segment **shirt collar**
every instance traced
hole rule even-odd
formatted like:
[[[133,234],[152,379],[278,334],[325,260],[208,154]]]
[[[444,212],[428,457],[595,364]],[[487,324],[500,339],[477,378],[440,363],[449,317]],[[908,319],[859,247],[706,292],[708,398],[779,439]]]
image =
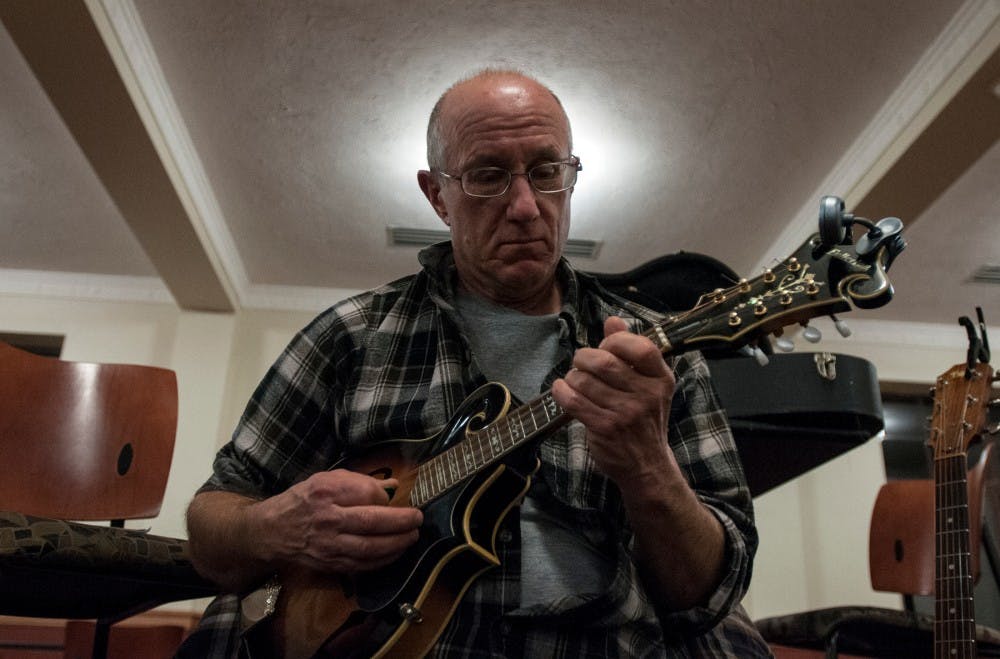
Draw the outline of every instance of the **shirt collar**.
[[[455,265],[452,244],[449,240],[426,247],[419,252],[418,259],[430,281],[429,289],[431,296],[448,309],[452,309],[454,305],[456,281]],[[565,258],[561,258],[557,267],[556,278],[562,290],[562,307],[560,315],[571,315],[577,328],[581,327],[578,315],[580,296],[580,286],[576,272]]]

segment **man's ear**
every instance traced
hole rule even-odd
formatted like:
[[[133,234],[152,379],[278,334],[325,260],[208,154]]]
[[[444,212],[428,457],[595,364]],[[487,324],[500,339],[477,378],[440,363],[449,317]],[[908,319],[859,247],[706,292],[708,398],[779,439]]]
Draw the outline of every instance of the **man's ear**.
[[[418,183],[422,191],[438,215],[446,225],[450,225],[447,208],[441,196],[441,190],[440,179],[433,173],[427,170],[418,170]]]

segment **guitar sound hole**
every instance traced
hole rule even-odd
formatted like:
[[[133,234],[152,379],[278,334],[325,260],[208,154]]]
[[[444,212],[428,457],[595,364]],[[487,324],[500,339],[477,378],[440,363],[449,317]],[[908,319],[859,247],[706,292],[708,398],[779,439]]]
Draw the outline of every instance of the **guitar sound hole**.
[[[375,478],[387,479],[392,476],[392,469],[389,467],[383,467],[370,472],[369,471],[369,475]]]

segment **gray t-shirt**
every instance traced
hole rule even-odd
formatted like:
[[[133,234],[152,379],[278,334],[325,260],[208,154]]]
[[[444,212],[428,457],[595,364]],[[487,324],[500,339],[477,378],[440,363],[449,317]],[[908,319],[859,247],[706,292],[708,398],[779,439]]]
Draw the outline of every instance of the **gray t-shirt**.
[[[523,402],[533,399],[540,395],[545,378],[555,365],[563,323],[557,314],[534,316],[493,304],[471,294],[460,292],[456,298],[456,307],[477,362],[487,379],[502,383]],[[583,536],[580,530],[566,523],[544,505],[548,498],[546,485],[536,477],[521,507],[522,564],[521,569],[521,608],[547,604],[564,596],[602,592],[610,581],[613,563]]]

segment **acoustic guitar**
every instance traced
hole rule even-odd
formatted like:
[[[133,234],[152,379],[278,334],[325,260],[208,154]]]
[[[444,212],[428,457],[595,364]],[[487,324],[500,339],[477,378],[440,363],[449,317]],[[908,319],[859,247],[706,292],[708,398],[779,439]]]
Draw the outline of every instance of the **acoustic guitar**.
[[[505,386],[492,382],[472,393],[440,432],[426,439],[385,441],[371,447],[365,454],[346,458],[332,466],[399,481],[389,505],[421,507],[425,517],[419,540],[389,567],[349,577],[325,574],[303,569],[286,569],[266,590],[264,618],[246,634],[270,656],[292,659],[336,657],[421,657],[429,651],[445,627],[466,590],[481,573],[500,563],[494,544],[500,523],[528,490],[537,461],[531,446],[571,420],[548,393],[517,407]],[[847,242],[830,243],[827,235],[816,234],[799,247],[793,255],[756,277],[704,294],[692,310],[668,316],[646,334],[666,356],[695,349],[746,346],[788,326],[858,307],[871,309],[888,303],[894,293],[885,270],[906,243],[888,242],[861,255]]]
[[[971,556],[971,545],[967,477],[967,453],[969,445],[984,432],[994,376],[992,368],[985,361],[977,363],[971,357],[968,363],[954,366],[937,378],[934,390],[934,401],[929,442],[933,452],[935,491],[935,598],[934,659],[964,659],[976,657],[976,633]]]

